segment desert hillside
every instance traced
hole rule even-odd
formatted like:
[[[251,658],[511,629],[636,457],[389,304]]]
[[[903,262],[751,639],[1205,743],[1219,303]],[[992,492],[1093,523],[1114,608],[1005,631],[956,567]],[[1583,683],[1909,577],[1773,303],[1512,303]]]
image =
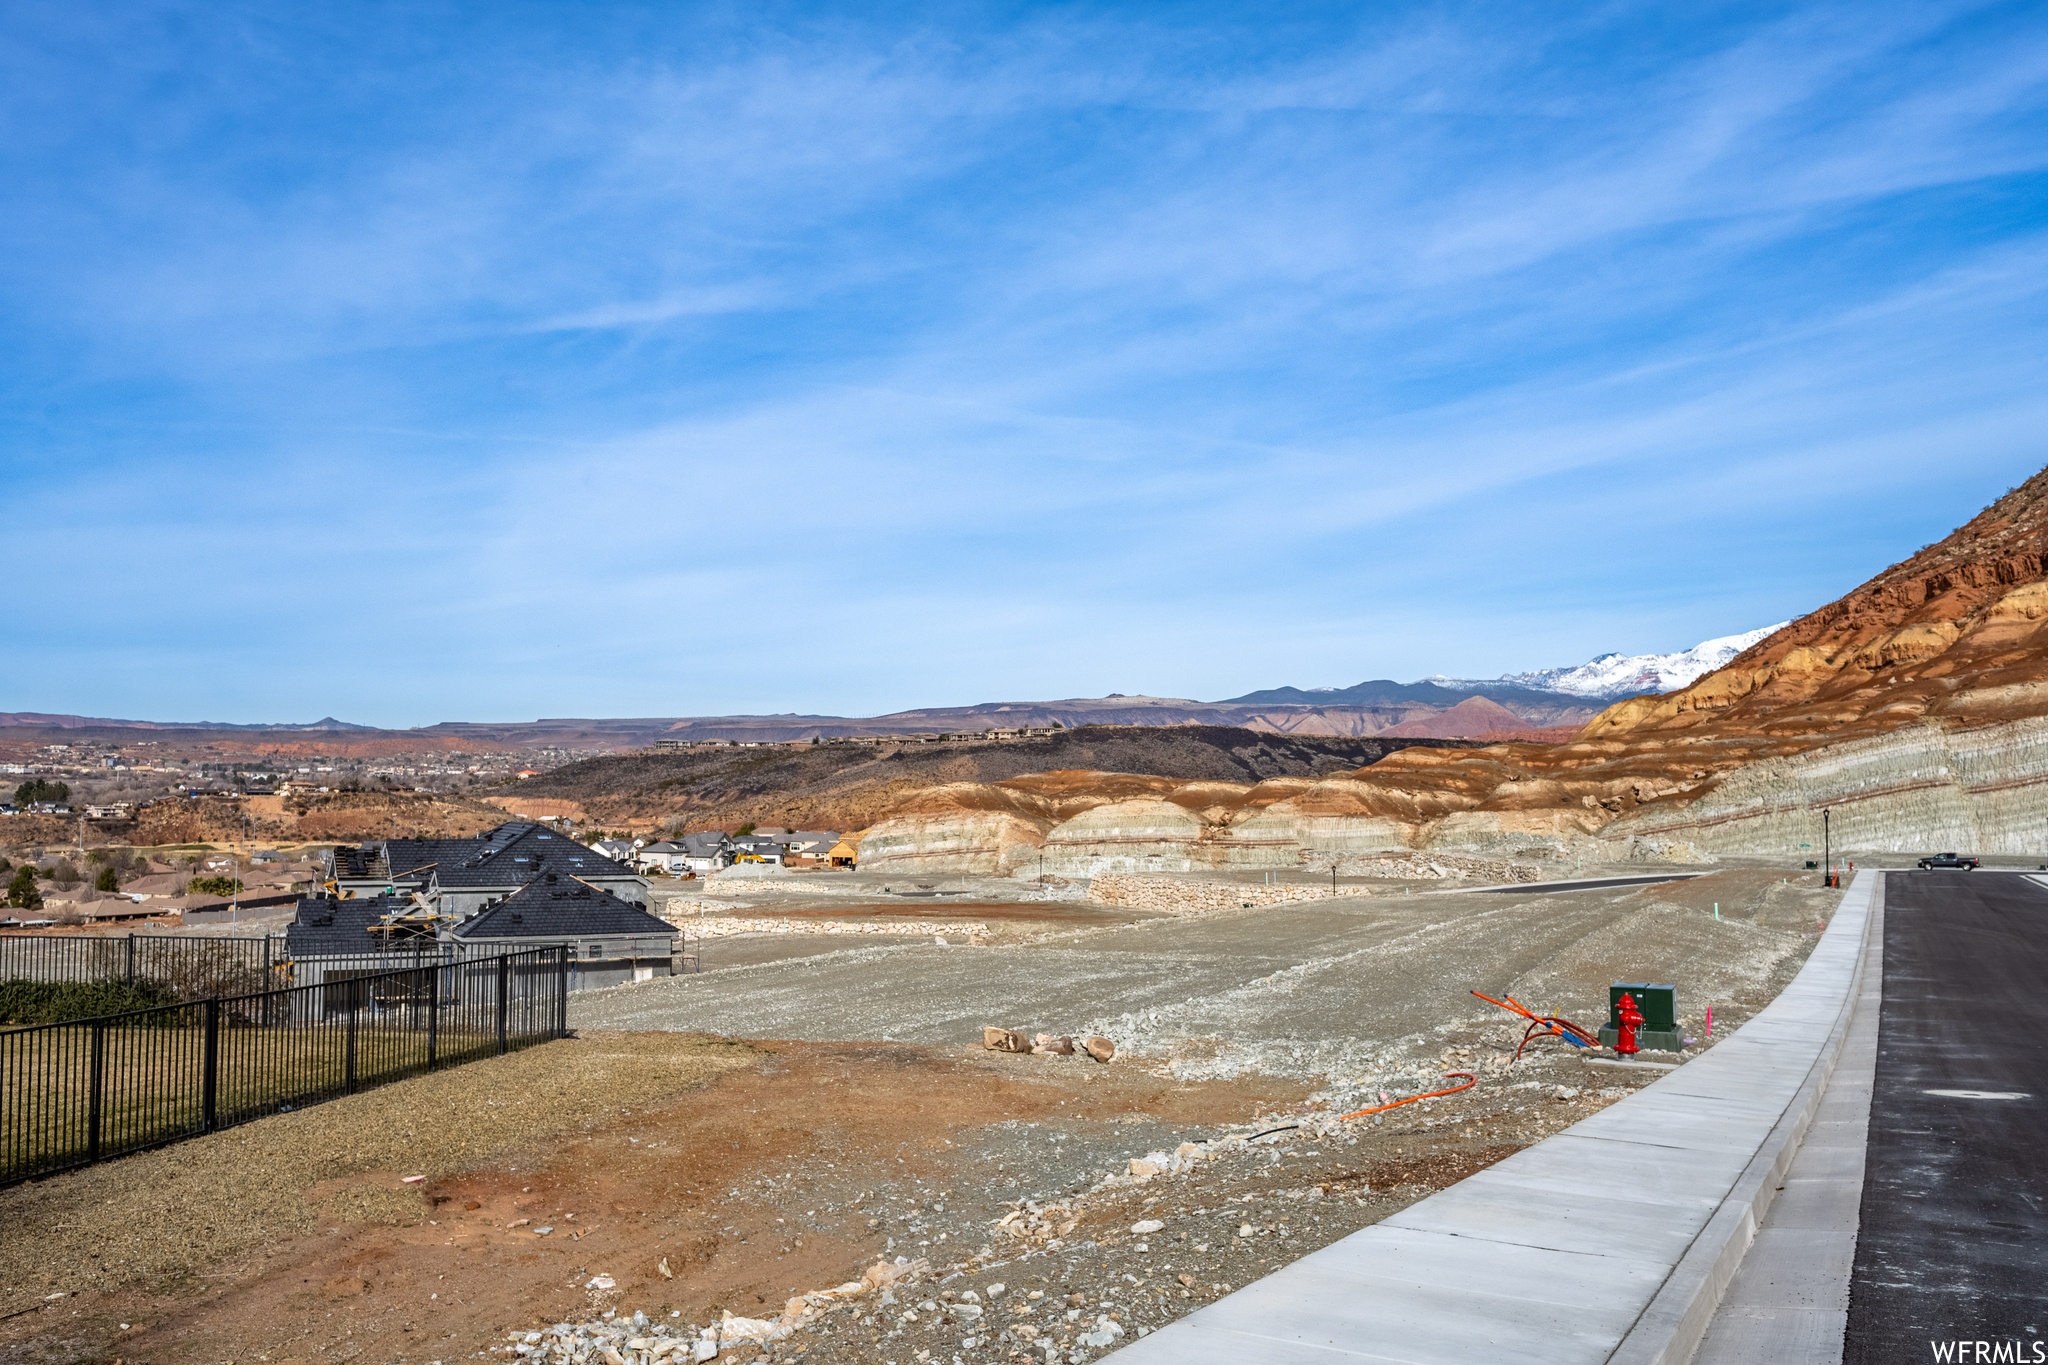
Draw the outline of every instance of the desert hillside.
[[[537,802],[566,802],[597,826],[632,830],[730,828],[747,821],[803,828],[858,829],[934,788],[1005,780],[1059,769],[1144,774],[1165,781],[1193,780],[1248,784],[1275,777],[1311,777],[1354,769],[1407,745],[1430,741],[1287,735],[1211,726],[1130,727],[1088,726],[1044,738],[1010,742],[916,743],[881,746],[842,744],[653,751],[583,760],[522,781],[500,804],[546,814]]]
[[[314,841],[358,842],[365,839],[405,837],[468,837],[503,823],[508,817],[504,809],[458,796],[425,793],[333,792],[300,797],[202,798],[158,803],[143,810],[128,838],[137,845],[156,846],[185,843],[224,843],[241,839],[294,843]]]
[[[2048,655],[2048,470],[2013,490],[1950,536],[1890,568],[1838,600],[1800,618],[1677,693],[1618,702],[1586,726],[1585,737],[1643,737],[1653,733],[1746,734],[1848,738],[1877,733],[1926,715],[1969,726],[2048,713]]]
[[[1044,853],[1072,872],[1302,864],[1393,848],[1471,849],[1592,860],[1710,857],[1714,852],[1790,854],[1819,841],[1820,807],[1834,811],[1836,848],[1903,849],[1930,843],[1996,852],[2037,850],[2048,815],[2048,472],[2028,480],[1950,536],[1762,640],[1723,668],[1670,696],[1629,699],[1607,709],[1569,743],[1404,749],[1350,772],[1230,787],[1166,781],[1140,792],[1128,780],[1062,773],[1039,779],[965,781],[904,797],[868,834],[864,866],[898,861],[931,870],[1023,868]]]

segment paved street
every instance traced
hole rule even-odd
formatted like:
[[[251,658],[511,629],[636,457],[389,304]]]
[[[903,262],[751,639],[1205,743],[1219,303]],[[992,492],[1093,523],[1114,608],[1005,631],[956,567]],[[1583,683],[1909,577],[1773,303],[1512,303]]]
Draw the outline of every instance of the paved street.
[[[2048,999],[2048,879],[1990,873],[1891,873],[1886,894],[1882,1006],[1866,1166],[1844,1359],[1852,1365],[1941,1358],[1928,1343],[1961,1340],[2019,1341],[2022,1361],[2048,1358]]]

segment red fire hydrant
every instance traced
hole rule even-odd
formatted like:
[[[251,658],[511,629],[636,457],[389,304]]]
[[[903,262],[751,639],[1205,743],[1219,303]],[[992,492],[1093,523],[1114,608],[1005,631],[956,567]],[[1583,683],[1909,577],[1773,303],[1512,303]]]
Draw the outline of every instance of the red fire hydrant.
[[[1640,1051],[1637,1035],[1644,1018],[1636,1004],[1631,993],[1623,993],[1618,1008],[1618,1028],[1614,1051],[1624,1056],[1632,1055]]]

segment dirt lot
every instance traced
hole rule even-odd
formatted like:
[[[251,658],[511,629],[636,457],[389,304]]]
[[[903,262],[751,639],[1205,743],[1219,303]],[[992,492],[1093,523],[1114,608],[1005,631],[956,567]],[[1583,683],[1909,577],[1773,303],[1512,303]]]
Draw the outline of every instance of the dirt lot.
[[[915,1284],[836,1307],[766,1350],[728,1345],[720,1360],[1010,1363],[1050,1342],[1069,1363],[1101,1353],[1080,1336],[1148,1330],[1561,1128],[1664,1072],[1590,1065],[1552,1044],[1511,1066],[1518,1024],[1463,992],[1504,987],[1595,1023],[1591,992],[1613,979],[1677,980],[1688,1018],[1715,1002],[1717,1036],[1762,1005],[1802,959],[1835,895],[1760,872],[1726,872],[1691,884],[1545,897],[1461,895],[1381,901],[1198,920],[1045,930],[1037,942],[982,948],[865,944],[596,994],[574,1004],[575,1038],[0,1193],[0,1362],[456,1361],[502,1345],[506,1334],[615,1308],[682,1329],[732,1314],[774,1318],[790,1296],[844,1283],[881,1258],[931,1261]],[[963,1036],[986,1023],[1075,1026],[1116,1020],[1117,1061],[987,1054]],[[1478,1077],[1466,1093],[1328,1127],[1330,1115],[1437,1084],[1446,1069]],[[1134,1179],[1128,1163],[1189,1142],[1217,1152],[1181,1171]],[[707,1021],[726,1032],[799,1041],[745,1041],[678,1029]]]
[[[1758,869],[1721,871],[1692,881],[1547,895],[1475,892],[1377,896],[1107,925],[1015,925],[1013,937],[976,946],[960,938],[884,944],[866,940],[781,961],[763,938],[751,965],[578,996],[570,1010],[575,1025],[627,1029],[671,1028],[816,1040],[886,1038],[939,1046],[972,1043],[986,1023],[1058,1034],[1101,1032],[1128,1050],[1170,1062],[1183,1080],[1256,1073],[1329,1083],[1333,1104],[1382,1087],[1419,1089],[1446,1048],[1491,1038],[1504,1015],[1467,993],[1507,994],[1573,1016],[1605,1015],[1607,983],[1640,979],[1676,983],[1681,1017],[1702,1040],[1709,1005],[1723,1034],[1765,1004],[1804,959],[1836,898],[1817,878]],[[745,939],[708,940],[707,960],[715,963],[748,952]]]

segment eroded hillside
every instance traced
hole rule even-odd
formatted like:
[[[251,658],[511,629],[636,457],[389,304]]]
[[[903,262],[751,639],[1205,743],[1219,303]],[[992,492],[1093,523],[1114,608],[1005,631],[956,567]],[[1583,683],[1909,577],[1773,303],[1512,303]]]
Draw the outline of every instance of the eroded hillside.
[[[634,830],[729,828],[748,821],[804,828],[860,829],[937,788],[991,783],[1056,769],[1148,774],[1155,780],[1254,783],[1270,777],[1311,777],[1354,769],[1410,744],[1458,745],[1456,741],[1280,735],[1216,726],[1128,727],[1086,726],[1051,737],[1013,742],[915,743],[881,746],[838,744],[656,751],[589,759],[520,782],[511,803],[550,800],[572,802],[593,825]]]
[[[1956,532],[1760,642],[1720,670],[1671,695],[1615,704],[1567,743],[1402,750],[1349,773],[1219,788],[1170,782],[1139,792],[1126,780],[1070,774],[938,789],[906,797],[868,835],[863,864],[997,870],[1056,864],[1069,871],[1289,865],[1390,847],[1495,848],[1579,859],[1690,858],[1710,852],[1787,853],[1819,840],[1819,808],[1835,810],[1837,847],[1900,848],[1931,840],[1996,852],[2036,847],[2048,812],[2048,720],[2048,628],[2048,472],[2030,479]]]

